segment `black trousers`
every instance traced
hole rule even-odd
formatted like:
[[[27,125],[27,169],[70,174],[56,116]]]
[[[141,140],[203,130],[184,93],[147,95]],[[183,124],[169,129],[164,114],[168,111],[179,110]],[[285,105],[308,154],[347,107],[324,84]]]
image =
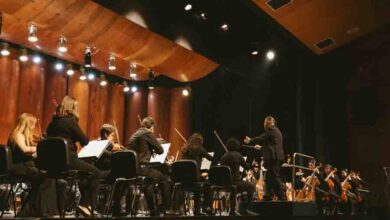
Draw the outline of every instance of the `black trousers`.
[[[236,193],[239,192],[246,192],[247,195],[242,195],[242,205],[239,207],[243,209],[244,209],[244,210],[240,210],[240,212],[245,210],[246,209],[249,208],[251,201],[252,203],[254,193],[255,191],[255,185],[252,184],[248,182],[240,181],[234,181],[233,184],[237,186],[236,191],[231,192],[230,199],[230,211],[232,214],[235,210],[236,202]]]
[[[80,205],[85,206],[91,205],[94,209],[95,208],[97,204],[97,199],[98,189],[100,181],[102,175],[100,170],[98,168],[91,164],[78,158],[76,154],[70,154],[70,169],[73,169],[90,173],[91,174],[86,176],[81,179],[80,178],[79,189],[80,187],[81,196]]]
[[[266,192],[264,198],[265,201],[270,201],[272,200],[274,195],[275,195],[279,198],[278,199],[283,201],[286,200],[286,196],[283,189],[283,183],[280,177],[280,170],[282,162],[283,161],[275,160],[270,160],[267,167],[267,171],[265,179],[266,188]]]

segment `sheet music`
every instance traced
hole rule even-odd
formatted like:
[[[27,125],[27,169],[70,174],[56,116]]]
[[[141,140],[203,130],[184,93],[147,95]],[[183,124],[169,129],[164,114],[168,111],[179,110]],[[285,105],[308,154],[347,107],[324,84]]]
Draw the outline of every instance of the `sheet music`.
[[[201,164],[201,168],[199,169],[204,170],[209,170],[211,166],[212,161],[210,161],[204,158],[202,158]],[[214,152],[208,152],[209,155],[213,157],[214,157]]]
[[[90,141],[86,146],[82,148],[78,154],[78,157],[81,158],[88,158],[93,157],[100,158],[100,157],[109,144],[109,140],[93,140],[95,141]]]
[[[162,154],[158,155],[157,154],[151,157],[150,162],[150,163],[154,163],[158,162],[161,163],[165,163],[166,158],[169,151],[169,150],[171,143],[164,143],[166,144],[161,144],[162,147],[164,151]]]

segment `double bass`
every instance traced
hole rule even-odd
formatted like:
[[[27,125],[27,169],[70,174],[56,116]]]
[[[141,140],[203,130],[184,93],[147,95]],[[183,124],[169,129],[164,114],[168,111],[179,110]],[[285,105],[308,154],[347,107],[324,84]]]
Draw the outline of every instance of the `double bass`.
[[[303,189],[299,190],[295,197],[297,201],[314,202],[316,199],[315,194],[315,190],[320,184],[320,182],[316,175],[315,175],[318,171],[318,170],[321,166],[321,165],[315,168],[310,176],[304,179],[304,181],[305,185],[304,185]]]

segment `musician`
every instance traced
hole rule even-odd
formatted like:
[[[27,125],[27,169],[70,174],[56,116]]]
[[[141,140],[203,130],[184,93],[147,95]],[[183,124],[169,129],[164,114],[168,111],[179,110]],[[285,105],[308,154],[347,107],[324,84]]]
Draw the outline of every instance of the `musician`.
[[[106,149],[101,156],[97,162],[96,160],[95,166],[99,168],[101,170],[110,170],[111,168],[111,164],[110,166],[111,160],[111,156],[113,151],[117,151],[121,149],[120,145],[115,143],[116,132],[116,128],[110,124],[105,123],[107,124],[103,124],[100,130],[100,140],[109,140],[110,142],[109,146]]]
[[[335,174],[336,170],[330,164],[326,164],[324,167],[324,173],[323,178],[321,182],[321,188],[330,194],[326,196],[325,195],[323,199],[324,203],[323,205],[324,207],[324,214],[329,215],[334,214],[336,210],[337,206],[337,202],[341,194],[341,186],[340,181],[337,175]]]
[[[246,198],[241,199],[244,200],[240,206],[239,213],[242,215],[248,215],[248,209],[252,201],[255,190],[255,185],[247,182],[242,181],[240,171],[240,165],[246,170],[250,170],[250,165],[246,163],[244,158],[239,151],[241,146],[238,140],[234,138],[229,138],[226,144],[226,146],[229,151],[224,154],[221,158],[221,164],[229,166],[231,170],[232,176],[233,184],[236,185],[238,191],[242,192],[246,192],[247,194]],[[230,215],[235,215],[236,195],[235,197],[236,192],[233,192],[230,196]]]
[[[197,163],[198,168],[200,171],[202,159],[205,158],[210,161],[212,161],[213,157],[209,154],[208,153],[203,146],[203,138],[201,134],[199,133],[193,133],[195,134],[191,135],[187,142],[185,146],[181,151],[181,157],[182,159],[193,160]],[[210,185],[205,182],[203,185],[204,202],[203,203],[203,210],[208,213],[211,213],[212,198],[211,192]],[[200,213],[200,196],[197,192],[195,195],[197,198],[193,199],[195,200],[195,215],[199,215]]]
[[[264,165],[267,170],[267,174],[265,180],[266,185],[267,189],[264,198],[265,201],[271,201],[275,194],[279,200],[286,200],[285,192],[284,194],[283,189],[283,185],[282,181],[280,177],[280,169],[284,159],[283,144],[283,138],[282,134],[276,125],[276,121],[272,116],[267,116],[264,121],[264,126],[265,132],[259,136],[252,138],[246,137],[244,142],[248,144],[254,142],[259,143],[263,145]]]
[[[343,169],[340,174],[340,179],[342,191],[342,196],[340,201],[339,210],[341,213],[348,214],[353,214],[355,213],[356,197],[351,191],[351,177],[349,173],[348,169]]]
[[[368,200],[367,190],[366,189],[368,185],[367,182],[362,179],[357,171],[353,170],[351,170],[351,184],[353,193],[356,195],[356,213],[358,214],[365,215],[367,214]]]
[[[73,98],[69,96],[65,96],[62,101],[57,107],[55,114],[47,129],[47,137],[60,137],[69,140],[72,144],[68,150],[69,152],[70,168],[73,169],[90,173],[89,177],[81,179],[79,186],[81,193],[81,198],[78,209],[84,216],[91,216],[90,206],[91,207],[95,208],[97,203],[97,196],[98,188],[101,177],[101,172],[98,168],[91,164],[78,158],[76,145],[77,141],[81,146],[87,145],[89,141],[88,137],[84,133],[78,125],[79,117],[79,103]]]
[[[141,121],[141,126],[130,138],[127,145],[128,148],[136,152],[139,165],[139,171],[140,175],[153,178],[153,179],[158,181],[161,188],[162,193],[163,205],[163,212],[172,207],[171,206],[171,195],[170,182],[169,177],[158,170],[152,167],[147,167],[153,154],[163,154],[163,149],[160,143],[154,134],[154,127],[155,121],[150,117],[146,117]],[[154,204],[154,188],[152,184],[146,184],[144,191],[148,206],[150,210],[151,216],[157,216],[159,213],[157,208],[157,204]]]

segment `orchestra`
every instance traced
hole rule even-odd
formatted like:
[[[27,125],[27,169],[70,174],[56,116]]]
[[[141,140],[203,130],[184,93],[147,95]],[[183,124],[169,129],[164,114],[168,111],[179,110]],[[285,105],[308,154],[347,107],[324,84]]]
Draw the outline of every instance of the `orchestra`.
[[[345,169],[339,170],[328,163],[324,165],[313,160],[308,160],[307,169],[298,169],[295,175],[295,189],[290,182],[285,182],[280,171],[284,164],[291,164],[291,157],[284,158],[282,133],[276,125],[276,120],[269,115],[264,121],[265,132],[259,136],[253,138],[245,137],[242,144],[238,139],[231,137],[224,143],[216,132],[217,137],[224,148],[225,153],[216,160],[218,164],[230,167],[233,183],[237,187],[237,191],[232,192],[229,197],[230,215],[237,215],[236,208],[236,193],[242,193],[237,207],[239,215],[249,215],[251,204],[256,201],[285,201],[308,202],[316,204],[321,213],[326,215],[343,214],[365,214],[367,210],[368,191],[366,182],[362,179],[357,171]],[[101,126],[99,140],[108,140],[109,144],[100,157],[93,161],[78,158],[76,143],[84,147],[89,143],[89,139],[79,126],[79,104],[73,97],[67,96],[57,106],[56,111],[46,131],[47,137],[62,137],[71,142],[69,153],[70,165],[72,169],[88,172],[89,175],[81,176],[78,185],[81,195],[76,211],[86,217],[99,214],[100,210],[96,210],[100,203],[108,203],[98,196],[100,183],[104,179],[110,184],[110,166],[112,152],[132,149],[137,155],[139,174],[154,181],[146,182],[140,190],[145,196],[150,216],[182,214],[179,209],[183,204],[182,196],[172,198],[172,192],[173,184],[170,179],[169,168],[172,163],[179,160],[193,160],[197,164],[200,174],[198,178],[203,184],[203,191],[194,194],[194,215],[214,215],[213,208],[213,197],[208,181],[207,170],[201,170],[201,164],[204,159],[211,161],[216,159],[206,151],[202,134],[194,133],[187,140],[175,129],[182,139],[183,145],[175,156],[170,154],[169,161],[165,165],[165,169],[160,168],[154,164],[150,164],[150,160],[154,155],[164,153],[162,138],[157,138],[154,132],[155,120],[150,117],[140,118],[140,128],[130,138],[125,146],[120,145],[119,136],[116,126],[106,123]],[[39,194],[50,192],[40,186],[44,182],[39,179],[39,171],[35,164],[37,141],[45,137],[34,138],[34,130],[38,120],[35,116],[24,112],[19,117],[15,126],[11,132],[8,143],[13,155],[12,175],[19,175],[28,176],[32,181],[31,195],[25,200],[24,210],[19,211],[19,216],[55,216],[55,211],[50,207],[55,200],[54,193],[44,197]],[[114,193],[112,206],[109,210],[111,216],[123,216],[127,214],[123,209],[123,203],[131,203],[126,195],[132,191],[124,186],[119,186]],[[263,153],[260,158],[242,154],[242,146],[251,143],[257,144],[252,148]],[[34,204],[37,200],[41,205],[41,210],[34,213]],[[56,194],[66,201],[67,195]],[[155,185],[159,189],[157,193],[161,196],[156,198]],[[62,188],[66,188],[66,181],[61,181]],[[183,195],[179,192],[175,195]]]

